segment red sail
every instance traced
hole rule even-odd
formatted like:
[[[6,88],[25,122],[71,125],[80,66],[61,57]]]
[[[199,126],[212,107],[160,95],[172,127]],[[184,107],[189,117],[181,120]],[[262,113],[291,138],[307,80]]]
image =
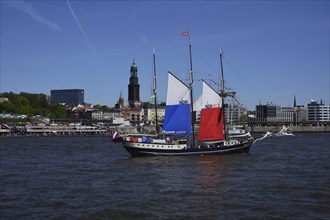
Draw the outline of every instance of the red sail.
[[[224,139],[223,116],[222,118],[222,108],[203,108],[201,112],[201,117],[198,138],[199,141],[214,140],[220,140]]]

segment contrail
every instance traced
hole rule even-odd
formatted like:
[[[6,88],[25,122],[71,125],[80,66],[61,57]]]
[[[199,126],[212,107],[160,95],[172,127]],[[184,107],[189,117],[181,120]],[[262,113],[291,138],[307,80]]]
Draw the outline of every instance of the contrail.
[[[63,29],[54,22],[41,15],[39,11],[38,11],[29,3],[22,0],[17,0],[15,1],[4,1],[8,6],[15,9],[27,14],[28,15],[33,19],[38,22],[54,29],[61,30]]]
[[[89,40],[86,34],[79,21],[70,4],[69,0],[67,0],[68,7],[77,24],[84,38],[84,39],[88,46],[91,50],[92,51],[94,51],[94,49]]]

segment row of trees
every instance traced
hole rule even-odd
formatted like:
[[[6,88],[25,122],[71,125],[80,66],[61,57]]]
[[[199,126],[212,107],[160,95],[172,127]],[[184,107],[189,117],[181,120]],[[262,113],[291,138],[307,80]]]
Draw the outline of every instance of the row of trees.
[[[53,118],[67,118],[68,116],[65,106],[58,104],[51,104],[47,98],[46,94],[32,94],[24,92],[17,94],[10,92],[0,93],[0,97],[8,99],[8,101],[4,101],[0,103],[0,113],[4,113],[19,114],[31,116],[32,115],[38,115],[47,116]]]
[[[47,95],[43,94],[33,94],[22,92],[18,94],[11,92],[7,92],[3,93],[0,93],[0,98],[6,98],[9,100],[0,102],[0,113],[6,113],[22,115],[33,116],[37,115],[46,116],[51,118],[62,119],[66,119],[74,116],[73,115],[70,108],[61,104],[53,104],[47,99]],[[109,106],[103,105],[98,104],[94,106],[94,109],[98,109],[104,111],[108,111],[112,110]]]

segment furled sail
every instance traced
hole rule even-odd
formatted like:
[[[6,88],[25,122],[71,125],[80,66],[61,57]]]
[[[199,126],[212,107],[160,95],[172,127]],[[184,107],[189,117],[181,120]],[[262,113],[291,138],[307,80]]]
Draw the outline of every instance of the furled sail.
[[[173,73],[168,72],[168,84],[166,105],[164,122],[163,129],[164,133],[168,134],[185,135],[191,135],[191,121],[190,104],[190,100],[189,87],[172,74]]]
[[[201,116],[198,136],[198,140],[201,141],[222,140],[224,137],[223,116],[222,111],[223,109],[221,105],[221,98],[219,94],[203,80],[203,86],[202,101],[201,99],[202,105]]]

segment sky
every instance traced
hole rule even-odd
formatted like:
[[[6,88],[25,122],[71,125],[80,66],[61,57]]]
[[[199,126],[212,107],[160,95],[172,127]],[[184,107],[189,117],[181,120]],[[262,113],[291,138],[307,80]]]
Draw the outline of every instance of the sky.
[[[121,94],[127,102],[130,68],[134,59],[138,69],[141,101],[151,101],[153,66],[153,47],[156,53],[157,95],[158,101],[165,101],[167,88],[167,71],[170,71],[188,84],[189,74],[189,37],[181,36],[184,31],[189,31],[192,48],[192,57],[194,80],[194,100],[198,97],[201,91],[201,78],[217,89],[220,78],[220,67],[219,50],[223,48],[223,66],[227,90],[237,91],[237,102],[251,110],[255,110],[255,105],[271,103],[283,106],[293,106],[294,95],[298,104],[306,106],[312,99],[330,104],[329,43],[329,1],[182,1],[152,1],[58,0],[50,1],[14,0],[1,0],[0,65],[0,92],[21,92],[50,94],[51,89],[85,89],[85,102],[113,107]]]

